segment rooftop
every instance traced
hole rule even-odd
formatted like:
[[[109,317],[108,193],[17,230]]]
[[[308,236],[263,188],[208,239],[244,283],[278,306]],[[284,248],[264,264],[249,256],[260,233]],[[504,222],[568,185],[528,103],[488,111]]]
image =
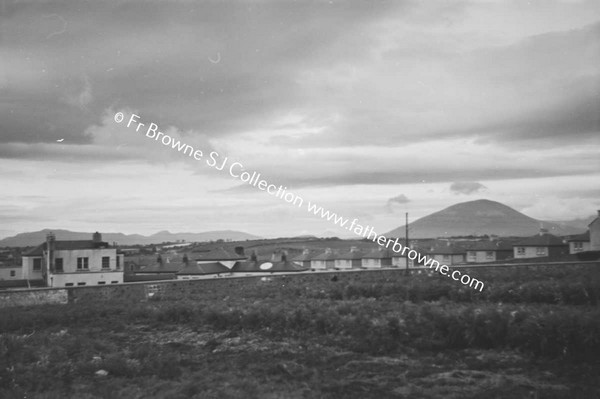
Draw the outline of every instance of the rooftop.
[[[420,245],[413,249],[423,254],[431,254],[452,255],[465,254],[466,250],[463,248],[452,244],[448,241],[449,242],[434,242],[429,245]]]
[[[291,259],[293,261],[299,261],[297,262],[305,261],[309,261],[313,259],[314,255],[315,254],[312,254],[310,250],[306,249],[300,255],[296,256]]]
[[[228,261],[243,260],[247,259],[247,256],[229,252],[223,248],[220,247],[210,251],[202,253],[194,254],[195,257],[194,260],[199,261]]]
[[[269,261],[248,261],[244,262],[238,262],[232,267],[231,272],[284,272],[305,271],[309,269],[302,266],[292,261],[279,261],[275,262]]]
[[[17,268],[21,268],[22,266],[23,265],[13,264],[15,263],[6,264],[2,262],[0,262],[0,268],[4,268],[8,269],[8,268],[12,269]]]
[[[517,242],[514,246],[532,246],[539,247],[560,246],[564,246],[566,245],[561,238],[548,233],[542,233],[537,235],[529,237]]]
[[[190,264],[179,271],[176,275],[203,275],[225,273],[230,273],[231,270],[226,267],[219,262],[208,262],[210,263],[194,264]]]
[[[54,243],[54,250],[73,250],[96,249],[109,248],[109,244],[106,242],[96,242],[92,240],[65,240],[61,241],[57,240]],[[22,254],[22,256],[43,256],[43,252],[47,250],[47,243],[45,242],[36,247]]]
[[[511,243],[504,241],[480,241],[473,243],[467,247],[467,251],[512,251],[513,247]]]
[[[319,260],[326,261],[338,259],[336,254],[330,249],[327,249],[325,252],[312,258],[311,260]]]
[[[572,242],[590,242],[590,234],[589,230],[584,233],[574,236],[570,239],[567,241]]]
[[[391,258],[393,254],[393,252],[387,249],[381,248],[377,248],[366,254],[361,258],[366,259],[378,259]]]
[[[351,250],[341,254],[340,255],[336,257],[336,259],[341,260],[353,260],[362,259],[364,255],[364,254],[360,249],[352,248]]]
[[[144,273],[158,273],[156,274],[165,273],[176,273],[186,266],[182,263],[174,263],[176,262],[167,263],[163,262],[162,264],[158,263],[142,268],[137,272]]]

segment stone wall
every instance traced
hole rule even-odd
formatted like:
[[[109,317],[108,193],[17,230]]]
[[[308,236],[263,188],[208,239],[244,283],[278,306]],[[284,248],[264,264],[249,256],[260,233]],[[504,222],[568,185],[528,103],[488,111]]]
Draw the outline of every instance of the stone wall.
[[[308,286],[313,282],[332,279],[335,274],[335,280],[346,284],[358,280],[362,282],[371,280],[375,282],[383,279],[402,278],[406,270],[396,269],[385,270],[361,270],[318,272],[306,272],[283,275],[240,277],[228,277],[194,280],[177,280],[129,283],[110,285],[6,291],[0,291],[0,307],[25,306],[44,304],[61,304],[106,301],[120,301],[125,304],[155,299],[184,299],[204,291],[216,291],[220,293],[235,293],[262,283],[263,278],[285,281],[292,278],[295,284]],[[539,264],[502,266],[492,265],[453,267],[461,270],[461,273],[479,278],[488,285],[493,283],[494,276],[506,273],[537,273],[542,274],[552,270],[568,268],[569,272],[576,273],[589,269],[599,270],[600,266],[598,262],[574,262],[567,264]],[[410,270],[410,273],[436,273],[428,268]]]
[[[33,290],[5,291],[0,291],[0,307],[28,306],[46,304],[68,304],[68,294],[67,289],[35,289]]]

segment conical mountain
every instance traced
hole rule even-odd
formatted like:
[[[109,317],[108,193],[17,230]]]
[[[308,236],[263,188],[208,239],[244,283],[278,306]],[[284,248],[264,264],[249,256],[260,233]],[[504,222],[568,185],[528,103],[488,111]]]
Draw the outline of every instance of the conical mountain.
[[[409,224],[409,238],[427,238],[476,235],[521,236],[529,236],[538,233],[542,226],[554,235],[561,235],[582,233],[581,229],[535,219],[521,213],[501,203],[483,199],[456,204],[437,212],[419,219]],[[386,237],[404,237],[405,233],[404,225],[387,233]]]

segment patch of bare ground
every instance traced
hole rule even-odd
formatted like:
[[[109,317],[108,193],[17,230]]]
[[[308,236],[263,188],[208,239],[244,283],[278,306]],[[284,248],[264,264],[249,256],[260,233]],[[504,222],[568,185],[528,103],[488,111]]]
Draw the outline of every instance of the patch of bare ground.
[[[164,297],[138,303],[112,301],[0,310],[0,398],[130,398],[324,398],[376,399],[387,398],[522,398],[577,399],[600,398],[600,366],[597,355],[600,351],[600,279],[595,275],[569,277],[561,274],[515,273],[507,276],[504,271],[487,277],[496,284],[481,297],[441,280],[420,276],[394,278],[371,273],[350,275],[340,274],[338,280],[273,279],[267,282],[237,281],[235,288],[199,290],[179,298]]]

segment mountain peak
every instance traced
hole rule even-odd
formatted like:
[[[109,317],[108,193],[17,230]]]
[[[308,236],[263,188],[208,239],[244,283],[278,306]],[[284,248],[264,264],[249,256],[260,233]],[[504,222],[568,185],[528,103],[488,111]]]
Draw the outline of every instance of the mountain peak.
[[[570,227],[537,220],[521,213],[502,203],[486,199],[480,199],[456,204],[417,220],[409,224],[409,235],[414,238],[426,238],[473,235],[528,236],[538,233],[541,225],[556,235],[577,233],[581,231]],[[403,237],[405,229],[402,225],[385,235],[393,237]]]
[[[167,230],[163,230],[153,234],[152,236],[163,235],[169,235],[173,234],[169,231]]]

